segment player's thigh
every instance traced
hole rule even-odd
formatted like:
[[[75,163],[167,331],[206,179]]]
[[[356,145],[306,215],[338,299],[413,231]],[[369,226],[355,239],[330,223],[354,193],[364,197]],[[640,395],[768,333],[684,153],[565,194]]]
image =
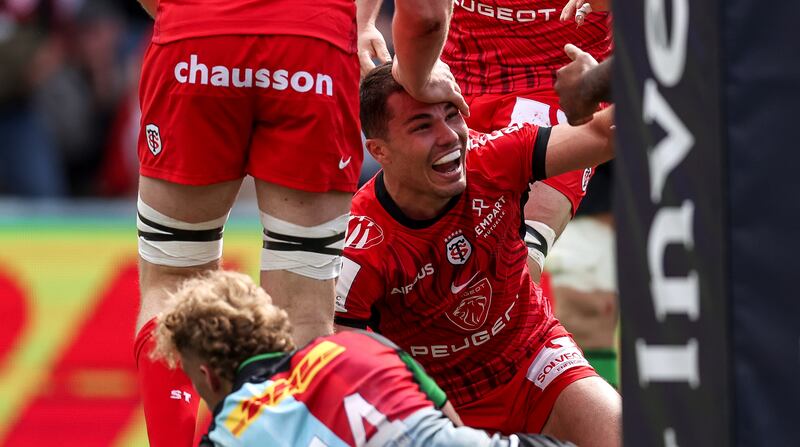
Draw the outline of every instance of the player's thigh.
[[[261,41],[263,57],[259,65],[265,67],[263,87],[258,90],[259,104],[247,166],[248,173],[258,180],[257,189],[262,210],[278,218],[281,213],[289,213],[286,220],[300,224],[308,219],[325,221],[347,212],[349,208],[349,196],[356,190],[363,158],[363,154],[358,114],[358,62],[355,56],[321,40],[295,36],[264,36]]]
[[[310,192],[292,188],[256,179],[255,184],[257,193],[259,209],[264,213],[282,220],[307,227],[314,226],[329,221],[349,212],[352,197],[352,193],[339,191],[317,192]]]
[[[542,433],[561,439],[569,440],[581,446],[621,446],[621,420],[622,404],[620,395],[603,379],[596,376],[582,378],[572,383],[563,389],[556,400],[548,420],[544,426]]]
[[[196,186],[179,184],[155,178],[140,176],[139,181],[139,195],[143,202],[160,213],[177,220],[189,223],[199,223],[219,218],[226,215],[232,207],[242,182],[242,178],[208,185]]]

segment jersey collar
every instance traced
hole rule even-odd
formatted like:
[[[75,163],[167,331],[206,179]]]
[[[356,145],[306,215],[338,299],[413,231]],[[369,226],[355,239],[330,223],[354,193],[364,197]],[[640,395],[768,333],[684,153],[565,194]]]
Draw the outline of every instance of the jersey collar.
[[[389,215],[400,224],[411,229],[422,229],[427,228],[435,224],[451,210],[459,201],[463,193],[460,193],[450,199],[442,211],[436,216],[430,219],[420,220],[410,218],[402,211],[390,195],[386,189],[384,181],[383,171],[380,171],[376,176],[374,184],[376,198]]]

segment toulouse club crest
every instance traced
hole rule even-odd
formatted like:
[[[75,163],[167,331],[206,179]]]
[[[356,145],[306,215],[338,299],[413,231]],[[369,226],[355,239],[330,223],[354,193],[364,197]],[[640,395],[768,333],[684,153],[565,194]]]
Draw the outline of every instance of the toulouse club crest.
[[[154,124],[146,124],[145,131],[146,141],[149,149],[154,156],[158,155],[162,150],[162,145],[159,128]]]
[[[472,252],[472,248],[471,244],[463,234],[459,231],[454,233],[447,238],[445,242],[445,248],[448,261],[454,265],[462,265],[466,263]]]

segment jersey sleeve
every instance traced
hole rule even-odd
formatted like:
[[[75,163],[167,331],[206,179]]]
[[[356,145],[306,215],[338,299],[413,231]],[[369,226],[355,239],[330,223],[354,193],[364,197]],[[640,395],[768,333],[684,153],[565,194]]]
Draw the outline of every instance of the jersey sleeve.
[[[335,324],[360,329],[366,329],[372,313],[372,306],[379,298],[385,295],[385,282],[382,277],[370,263],[366,256],[358,256],[358,253],[366,253],[365,251],[345,249],[342,270],[336,284],[335,297]]]
[[[531,182],[547,178],[545,166],[547,148],[551,127],[541,127],[530,124],[515,124],[508,127],[486,134],[475,133],[471,135],[470,144],[470,150],[475,151],[478,163],[484,169],[498,182],[508,181],[508,184],[498,184],[498,186],[515,190],[525,190]]]
[[[441,409],[447,401],[446,394],[426,372],[422,366],[410,355],[404,351],[392,341],[377,333],[361,332],[360,333],[396,351],[397,355],[403,362],[411,373],[415,381],[419,386],[421,391],[432,401],[437,409]]]

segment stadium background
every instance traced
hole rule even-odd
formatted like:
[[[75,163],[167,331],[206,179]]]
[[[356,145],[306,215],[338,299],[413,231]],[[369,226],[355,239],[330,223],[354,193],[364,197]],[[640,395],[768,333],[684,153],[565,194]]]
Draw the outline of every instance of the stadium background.
[[[139,65],[151,28],[151,22],[135,0],[9,0],[0,5],[0,446],[147,446],[144,420],[138,397],[132,346],[138,299],[136,271],[135,194],[137,171],[135,140],[139,117],[136,93]],[[251,184],[246,183],[225,231],[225,264],[258,277],[261,233]],[[389,41],[393,1],[386,1],[378,24]]]
[[[627,445],[798,445],[800,424],[793,423],[800,394],[800,357],[798,353],[800,305],[793,280],[800,240],[797,229],[800,152],[795,149],[796,120],[792,113],[800,99],[800,64],[793,52],[800,30],[793,22],[800,12],[800,2],[778,1],[769,15],[753,0],[699,2],[648,0],[627,3],[615,16],[617,103],[622,114],[638,119],[619,123],[621,175],[617,175],[617,219],[624,229],[621,291],[622,313],[623,383]],[[137,300],[134,226],[136,102],[137,67],[151,25],[134,0],[7,0],[0,5],[0,446],[146,446],[143,419],[137,396],[131,345]],[[645,79],[658,77],[643,38],[648,19],[670,16],[660,31],[662,38],[674,38],[675,4],[689,9],[686,75],[671,83],[657,78],[659,93],[697,139],[690,153],[667,178],[662,203],[651,202],[647,147],[652,148],[674,129],[662,128],[674,119],[642,115]],[[687,199],[697,203],[698,217],[686,225],[694,243],[663,246],[664,276],[682,277],[696,267],[700,278],[697,314],[658,316],[648,279],[654,270],[647,254],[656,213],[679,207]],[[226,259],[229,264],[254,275],[257,271],[260,232],[247,189],[226,230]],[[672,356],[641,356],[636,347],[690,347],[697,342],[686,378]],[[390,6],[379,22],[388,30]]]

